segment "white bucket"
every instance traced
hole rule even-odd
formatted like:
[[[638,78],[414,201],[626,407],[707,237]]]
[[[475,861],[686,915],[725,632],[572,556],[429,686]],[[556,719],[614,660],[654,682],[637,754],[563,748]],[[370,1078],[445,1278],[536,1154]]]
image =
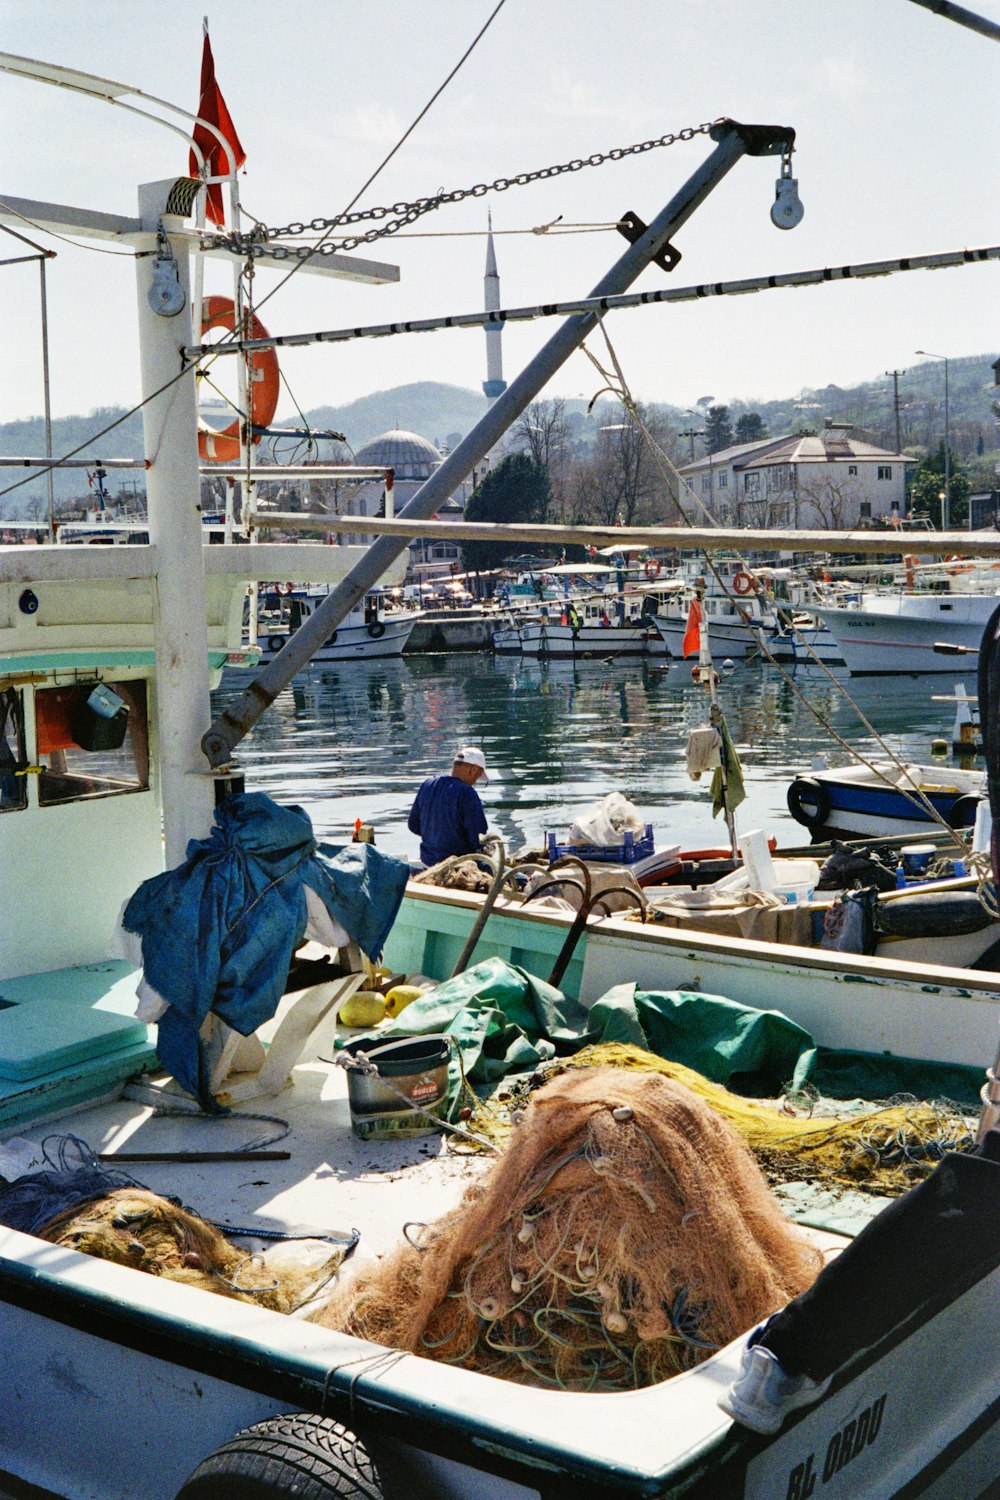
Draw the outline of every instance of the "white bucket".
[[[776,881],[775,893],[785,904],[792,905],[801,904],[812,899],[820,873],[820,866],[815,860],[779,860],[774,861]]]

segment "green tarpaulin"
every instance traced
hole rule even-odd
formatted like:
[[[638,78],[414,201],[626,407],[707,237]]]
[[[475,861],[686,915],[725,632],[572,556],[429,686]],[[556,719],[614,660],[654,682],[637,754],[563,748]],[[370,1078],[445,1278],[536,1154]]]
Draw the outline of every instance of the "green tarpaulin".
[[[947,1098],[968,1105],[976,1105],[984,1075],[980,1069],[897,1057],[817,1047],[811,1035],[778,1011],[762,1011],[715,995],[682,991],[644,991],[632,982],[614,987],[588,1008],[517,967],[494,957],[441,984],[409,1005],[400,1016],[367,1035],[373,1047],[404,1036],[446,1034],[454,1037],[467,1079],[482,1093],[510,1074],[527,1072],[556,1056],[569,1056],[587,1044],[626,1041],[690,1068],[738,1093],[765,1096],[808,1085],[830,1098],[882,1100],[904,1092],[923,1099]],[[450,1100],[452,1114],[460,1106],[460,1074],[457,1058],[452,1062]]]

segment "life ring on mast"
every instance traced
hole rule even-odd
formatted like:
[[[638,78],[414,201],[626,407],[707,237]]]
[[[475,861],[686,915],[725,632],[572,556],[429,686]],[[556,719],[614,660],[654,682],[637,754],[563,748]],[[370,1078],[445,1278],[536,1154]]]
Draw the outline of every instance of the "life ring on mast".
[[[655,581],[659,576],[662,569],[662,565],[660,560],[655,558],[649,558],[644,565],[644,571],[646,578],[650,581]]]
[[[280,377],[276,350],[270,348],[252,351],[249,361],[248,382],[249,423],[252,443],[260,440],[254,429],[267,427],[274,417],[279,399]],[[198,451],[203,460],[211,462],[231,462],[239,459],[241,422],[238,415],[226,428],[216,431],[199,422]],[[233,299],[212,294],[203,299],[202,320],[202,339],[210,329],[219,328],[231,333],[235,330],[236,313]],[[244,337],[256,339],[267,338],[268,332],[256,316],[244,313]]]
[[[749,572],[741,571],[733,577],[733,589],[736,594],[744,597],[756,591],[759,585],[757,581]]]
[[[831,802],[828,789],[817,779],[810,777],[796,777],[789,786],[787,794],[787,803],[789,811],[794,819],[810,829],[817,828],[825,824],[831,810]]]
[[[913,588],[915,583],[915,570],[918,564],[918,559],[916,555],[908,554],[903,557],[905,587],[909,588]]]

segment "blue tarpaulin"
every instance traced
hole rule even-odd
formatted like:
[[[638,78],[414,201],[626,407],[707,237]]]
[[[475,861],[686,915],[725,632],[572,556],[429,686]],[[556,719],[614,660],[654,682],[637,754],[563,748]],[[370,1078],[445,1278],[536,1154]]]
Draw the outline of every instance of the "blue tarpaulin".
[[[218,808],[210,837],[189,843],[185,864],[143,882],[126,906],[122,926],[141,937],[144,978],[170,1006],[158,1022],[157,1054],[166,1069],[207,1108],[217,1108],[209,1093],[206,1061],[198,1034],[210,1011],[245,1037],[274,1014],[284,990],[292,956],[303,940],[307,923],[306,887],[310,889],[370,959],[378,958],[399,908],[409,874],[409,865],[360,842],[339,848],[316,843],[308,814],[297,806],[282,807],[263,793],[244,793],[225,800]]]

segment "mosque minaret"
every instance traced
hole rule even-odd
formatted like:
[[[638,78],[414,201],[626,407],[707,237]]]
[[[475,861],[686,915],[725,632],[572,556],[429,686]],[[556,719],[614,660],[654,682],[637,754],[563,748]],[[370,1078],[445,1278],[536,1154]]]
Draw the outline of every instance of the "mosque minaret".
[[[502,324],[487,325],[485,332],[487,355],[487,378],[483,383],[484,392],[490,405],[506,390],[507,384],[502,375]],[[494,247],[491,216],[488,220],[486,267],[484,279],[485,299],[485,309],[488,313],[500,310],[500,286]]]

